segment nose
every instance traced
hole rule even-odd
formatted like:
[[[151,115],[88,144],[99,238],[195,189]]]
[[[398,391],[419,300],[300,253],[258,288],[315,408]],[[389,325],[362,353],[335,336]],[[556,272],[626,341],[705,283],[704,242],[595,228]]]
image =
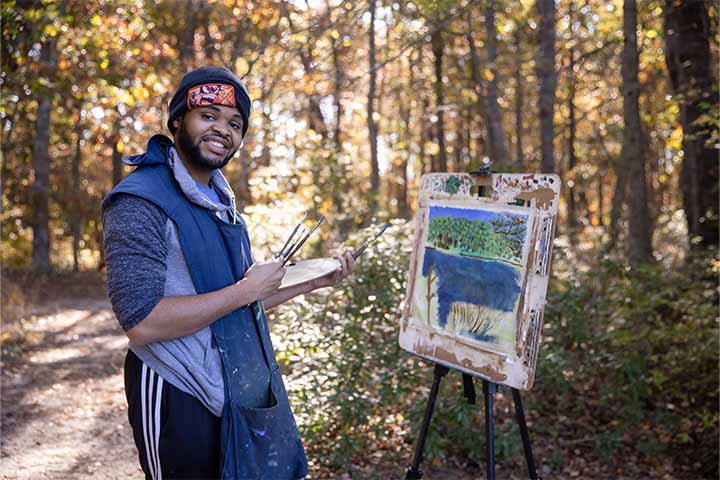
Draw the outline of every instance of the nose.
[[[215,122],[212,126],[212,130],[214,131],[225,138],[229,138],[230,136],[230,132],[229,127],[223,124],[223,122]]]

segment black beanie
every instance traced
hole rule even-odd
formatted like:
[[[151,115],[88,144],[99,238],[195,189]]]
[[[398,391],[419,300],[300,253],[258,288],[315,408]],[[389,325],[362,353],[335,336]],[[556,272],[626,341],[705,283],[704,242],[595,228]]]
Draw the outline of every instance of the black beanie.
[[[223,105],[237,108],[243,118],[243,138],[247,132],[251,107],[251,101],[244,83],[233,73],[225,67],[201,67],[186,74],[182,79],[169,105],[169,116],[167,124],[170,131],[174,134],[176,129],[173,125],[173,121],[191,109],[209,105]]]

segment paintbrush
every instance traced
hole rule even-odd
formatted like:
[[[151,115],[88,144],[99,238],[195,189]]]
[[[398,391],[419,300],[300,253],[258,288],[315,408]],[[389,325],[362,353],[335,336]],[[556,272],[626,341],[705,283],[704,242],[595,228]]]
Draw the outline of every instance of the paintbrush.
[[[293,241],[285,251],[281,252],[281,258],[284,260],[296,246],[306,233],[308,231],[307,230],[304,226],[298,233],[298,234]]]
[[[357,251],[353,254],[353,258],[356,260],[365,252],[369,245],[382,235],[385,231],[392,224],[386,223],[382,228],[379,233],[370,239],[365,241]]]
[[[275,255],[275,259],[276,258],[284,257],[284,253],[286,249],[295,235],[298,230],[308,215],[306,211],[301,219],[294,228],[281,249],[279,253]]]
[[[283,266],[292,259],[292,258],[300,249],[306,242],[315,230],[322,224],[325,219],[324,215],[320,215],[320,217],[318,221],[302,239],[297,246],[294,246],[285,257],[283,262]]]

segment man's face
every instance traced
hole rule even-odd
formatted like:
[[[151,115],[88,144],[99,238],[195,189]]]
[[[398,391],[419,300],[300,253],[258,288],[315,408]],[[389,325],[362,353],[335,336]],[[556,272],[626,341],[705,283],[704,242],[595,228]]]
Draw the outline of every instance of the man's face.
[[[242,143],[243,118],[236,108],[218,105],[212,105],[192,109],[184,114],[175,135],[178,147],[186,156],[189,161],[199,167],[210,170],[223,168],[230,160]]]

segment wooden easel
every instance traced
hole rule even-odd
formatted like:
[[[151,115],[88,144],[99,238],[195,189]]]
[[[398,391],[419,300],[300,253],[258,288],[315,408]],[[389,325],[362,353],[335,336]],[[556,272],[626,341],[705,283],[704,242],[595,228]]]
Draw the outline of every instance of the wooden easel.
[[[433,383],[425,412],[412,463],[406,470],[406,480],[417,480],[422,478],[423,473],[420,469],[424,446],[427,436],[438,393],[441,380],[451,370],[446,366],[435,362]],[[488,480],[495,480],[494,437],[494,395],[500,386],[488,380],[482,379],[483,387],[485,418],[485,433],[486,471]],[[534,480],[538,479],[533,457],[530,439],[519,389],[511,388],[515,407],[516,420],[520,430],[530,479]],[[477,171],[469,172],[475,179],[478,188],[477,195],[481,197],[485,196],[486,189],[490,186],[490,173],[492,162]],[[473,377],[466,373],[462,372],[464,395],[469,404],[476,404],[476,395]]]
[[[420,465],[432,415],[434,410],[441,380],[450,371],[449,367],[436,363],[434,369],[434,379],[416,446],[412,463],[406,470],[405,480],[417,480],[422,478],[423,474]],[[484,406],[485,412],[485,447],[487,466],[486,464],[487,480],[495,480],[494,439],[494,395],[500,386],[496,383],[483,379]],[[516,418],[521,434],[530,479],[538,480],[532,452],[530,440],[519,390],[511,388],[515,407]],[[473,377],[466,373],[462,373],[464,394],[469,404],[476,404],[476,396]]]

